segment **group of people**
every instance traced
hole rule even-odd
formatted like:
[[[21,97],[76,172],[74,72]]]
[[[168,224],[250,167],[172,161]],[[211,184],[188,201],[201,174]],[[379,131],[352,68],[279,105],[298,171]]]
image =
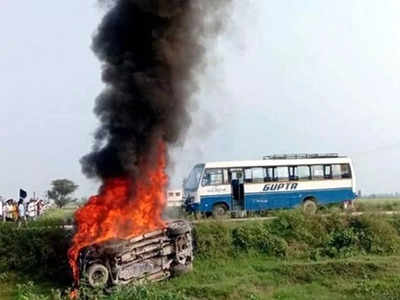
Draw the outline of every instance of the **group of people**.
[[[34,220],[44,212],[45,208],[45,204],[43,200],[30,199],[29,201],[25,201],[21,199],[17,202],[13,199],[9,199],[4,202],[0,200],[0,216],[3,221],[16,222],[24,222],[27,220]]]

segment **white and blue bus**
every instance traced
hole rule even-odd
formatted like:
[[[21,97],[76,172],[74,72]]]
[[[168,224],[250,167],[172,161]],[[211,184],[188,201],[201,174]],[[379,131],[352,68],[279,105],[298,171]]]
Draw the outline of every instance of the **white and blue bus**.
[[[317,206],[335,203],[351,204],[356,197],[355,176],[352,163],[350,158],[336,154],[291,154],[266,156],[263,160],[249,161],[211,162],[196,165],[184,182],[184,205],[187,212],[212,214],[216,216],[224,215],[229,211],[260,211],[285,208],[302,207],[310,212],[315,212]]]

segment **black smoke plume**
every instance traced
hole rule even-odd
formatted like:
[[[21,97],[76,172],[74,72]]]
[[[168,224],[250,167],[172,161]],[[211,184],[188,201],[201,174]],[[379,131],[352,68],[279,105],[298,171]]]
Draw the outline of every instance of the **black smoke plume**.
[[[106,86],[104,90],[96,99],[95,112],[101,124],[95,135],[95,141],[92,151],[81,159],[83,172],[89,177],[95,177],[103,179],[122,176],[134,176],[139,162],[144,157],[149,156],[162,140],[167,144],[176,144],[182,139],[191,122],[189,111],[191,97],[197,88],[196,78],[204,63],[206,45],[220,30],[226,18],[228,0],[104,0],[99,2],[108,4],[109,10],[104,17],[93,39],[93,51],[102,62],[102,79]]]

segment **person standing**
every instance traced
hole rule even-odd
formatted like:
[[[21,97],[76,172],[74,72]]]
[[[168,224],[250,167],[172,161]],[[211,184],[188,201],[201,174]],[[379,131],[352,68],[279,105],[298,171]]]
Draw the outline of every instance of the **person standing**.
[[[0,220],[4,221],[3,205],[3,199],[0,195]]]
[[[18,203],[18,226],[21,226],[21,224],[25,224],[25,207],[23,201],[23,199],[20,199]]]
[[[13,199],[8,199],[5,206],[5,212],[4,210],[5,216],[5,220],[8,221],[13,221],[13,203],[12,205]]]
[[[30,199],[28,203],[27,210],[27,215],[29,219],[30,220],[34,220],[36,215],[36,207],[35,203],[33,199]]]
[[[17,202],[13,200],[12,203],[12,217],[15,222],[19,221],[18,220],[18,206]]]

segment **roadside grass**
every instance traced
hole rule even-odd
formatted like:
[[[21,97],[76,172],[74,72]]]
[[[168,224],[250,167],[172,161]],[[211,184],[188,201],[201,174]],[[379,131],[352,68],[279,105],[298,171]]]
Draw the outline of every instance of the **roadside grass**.
[[[195,259],[193,272],[162,282],[135,287],[131,286],[116,288],[107,292],[89,289],[83,285],[80,291],[81,299],[155,299],[159,300],[180,299],[362,299],[400,299],[400,216],[388,216],[368,215],[356,217],[345,214],[318,215],[308,216],[297,210],[276,212],[277,218],[272,220],[253,220],[238,222],[209,221],[196,224],[194,228],[195,252]],[[0,224],[0,299],[37,300],[55,300],[66,299],[69,291],[69,270],[66,260],[66,253],[71,236],[71,232],[51,222],[45,223],[49,226],[39,226],[42,219],[20,230],[13,224]]]
[[[213,259],[200,259],[196,260],[193,272],[159,283],[136,287],[129,286],[116,289],[110,293],[87,291],[80,296],[86,296],[90,299],[193,299],[294,299],[301,300],[322,299],[400,299],[400,261],[398,256],[360,256],[344,259],[329,259],[316,262],[300,260],[284,260],[267,257],[263,255],[250,254],[236,257]],[[52,288],[50,282],[22,283],[21,278],[16,281],[14,274],[14,279],[6,282],[0,282],[1,294],[1,299],[25,299],[50,300],[67,299],[60,290]]]
[[[377,211],[396,211],[400,210],[400,198],[361,198],[356,200],[356,209],[359,211],[366,211],[370,212]]]
[[[60,223],[67,224],[72,224],[73,222],[74,214],[76,210],[76,208],[72,207],[68,207],[64,208],[51,208],[45,212],[42,216],[40,216],[39,220],[46,221],[50,220],[55,221],[59,221]]]

